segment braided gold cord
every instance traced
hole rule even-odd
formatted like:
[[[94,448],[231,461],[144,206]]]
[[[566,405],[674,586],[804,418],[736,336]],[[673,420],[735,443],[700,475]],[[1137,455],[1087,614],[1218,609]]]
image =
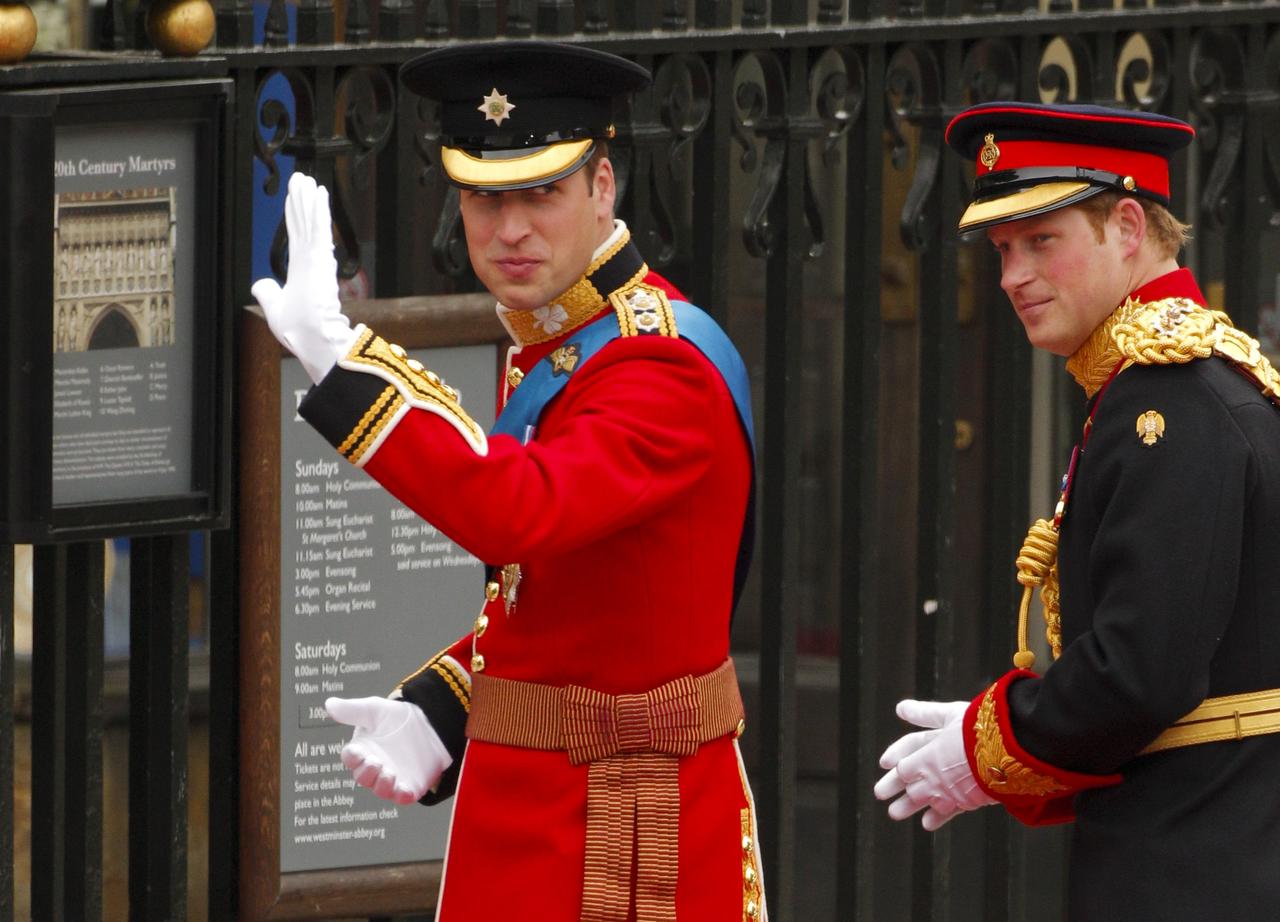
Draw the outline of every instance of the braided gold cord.
[[[1030,528],[1016,561],[1017,581],[1025,587],[1020,605],[1018,627],[1018,650],[1013,659],[1014,665],[1018,668],[1030,669],[1035,665],[1035,654],[1029,650],[1028,637],[1028,616],[1033,587],[1045,585],[1052,573],[1056,585],[1055,567],[1057,554],[1058,533],[1052,522],[1039,518]]]
[[[1052,523],[1044,519],[1038,519],[1030,528],[1016,562],[1018,582],[1029,588],[1043,583],[1056,559],[1058,538],[1058,534]]]
[[[1218,321],[1214,314],[1186,299],[1167,299],[1147,304],[1133,316],[1131,322],[1118,322],[1111,328],[1111,336],[1120,353],[1139,364],[1179,364],[1210,357],[1213,353],[1213,333]]]
[[[1280,375],[1262,352],[1257,341],[1236,328],[1227,314],[1203,307],[1186,298],[1169,298],[1143,304],[1127,303],[1111,326],[1110,334],[1120,353],[1139,364],[1160,364],[1183,363],[1218,355],[1235,365],[1254,381],[1261,392],[1275,403],[1280,404]]]
[[[1046,578],[1041,591],[1044,618],[1046,625],[1046,637],[1054,660],[1060,657],[1062,645],[1061,632],[1061,616],[1059,596],[1059,577],[1057,561],[1055,560]]]

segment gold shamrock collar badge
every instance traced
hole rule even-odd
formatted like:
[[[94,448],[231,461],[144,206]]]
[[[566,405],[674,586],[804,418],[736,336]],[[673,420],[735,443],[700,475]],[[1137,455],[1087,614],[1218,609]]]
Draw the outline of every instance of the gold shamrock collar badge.
[[[495,86],[489,95],[483,97],[481,105],[477,107],[477,111],[484,113],[486,121],[492,121],[499,126],[509,117],[516,106],[509,101],[507,95],[500,93]]]

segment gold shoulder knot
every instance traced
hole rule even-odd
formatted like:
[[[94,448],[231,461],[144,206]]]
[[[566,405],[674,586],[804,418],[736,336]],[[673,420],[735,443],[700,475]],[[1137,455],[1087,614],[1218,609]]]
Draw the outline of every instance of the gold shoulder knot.
[[[1265,396],[1280,406],[1280,375],[1262,352],[1258,341],[1236,328],[1226,313],[1211,310],[1185,298],[1170,298],[1141,304],[1131,299],[1118,314],[1111,330],[1112,337],[1121,354],[1137,364],[1159,364],[1182,363],[1217,355],[1234,364],[1250,378]]]
[[[1216,328],[1225,317],[1184,298],[1170,298],[1145,303],[1130,299],[1121,309],[1111,329],[1111,335],[1122,356],[1142,365],[1184,363],[1212,356]]]

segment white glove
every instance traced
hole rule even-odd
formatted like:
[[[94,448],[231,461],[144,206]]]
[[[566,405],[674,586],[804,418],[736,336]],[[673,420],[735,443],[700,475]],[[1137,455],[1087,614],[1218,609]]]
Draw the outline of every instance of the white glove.
[[[348,699],[329,697],[324,706],[333,720],[355,727],[352,739],[342,748],[341,759],[360,785],[372,790],[377,797],[408,805],[418,800],[436,786],[441,776],[452,764],[453,759],[419,707],[406,701],[375,697]]]
[[[250,290],[262,308],[269,326],[276,338],[300,360],[313,382],[318,383],[349,350],[357,337],[340,308],[328,192],[309,176],[296,172],[290,177],[285,205],[285,218],[289,244],[287,279],[283,288],[272,278],[259,279]]]
[[[880,758],[880,767],[889,770],[874,787],[875,796],[882,801],[897,797],[887,809],[893,820],[904,820],[923,809],[922,826],[928,831],[935,831],[958,813],[995,803],[978,785],[971,772],[964,748],[962,719],[969,705],[965,701],[945,702],[907,700],[898,703],[896,715],[912,724],[926,729],[906,734],[889,747]]]

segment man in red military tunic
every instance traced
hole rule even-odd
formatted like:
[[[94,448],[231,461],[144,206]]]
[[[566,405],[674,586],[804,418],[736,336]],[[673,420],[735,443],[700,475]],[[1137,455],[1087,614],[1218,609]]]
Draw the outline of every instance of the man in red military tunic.
[[[469,418],[450,386],[362,325],[352,329],[338,309],[327,193],[304,176],[291,178],[286,209],[291,258],[286,286],[264,279],[253,288],[277,337],[302,360],[315,383],[299,410],[345,456],[491,568],[474,629],[405,680],[388,699],[329,700],[330,713],[357,728],[342,757],[359,782],[389,800],[436,802],[457,790],[437,919],[642,920],[748,921],[766,917],[754,812],[736,738],[743,731],[742,706],[728,653],[729,621],[748,546],[753,463],[746,370],[723,332],[645,264],[613,210],[616,188],[606,143],[613,134],[611,99],[648,84],[647,71],[613,55],[545,42],[504,42],[443,48],[409,62],[401,73],[407,87],[440,103],[444,171],[459,190],[470,259],[511,335],[499,420],[488,436]]]
[[[877,793],[897,820],[923,810],[923,827],[933,831],[959,812],[998,802],[1025,824],[1072,822],[1067,914],[1072,922],[1157,922],[1273,918],[1280,899],[1280,577],[1280,377],[1252,339],[1207,305],[1193,276],[1175,262],[1187,229],[1169,213],[1169,156],[1192,140],[1191,125],[1165,116],[1095,107],[1004,102],[980,105],[958,115],[948,128],[947,141],[978,164],[974,199],[961,220],[962,231],[984,231],[1001,256],[1001,283],[1034,346],[1068,357],[1067,367],[1088,398],[1088,418],[1071,462],[1056,513],[1034,524],[1017,562],[1024,595],[1015,668],[968,702],[900,702],[898,715],[924,729],[904,736],[884,753]],[[1035,585],[1041,585],[1053,663],[1039,676],[1026,643],[1027,603]]]

